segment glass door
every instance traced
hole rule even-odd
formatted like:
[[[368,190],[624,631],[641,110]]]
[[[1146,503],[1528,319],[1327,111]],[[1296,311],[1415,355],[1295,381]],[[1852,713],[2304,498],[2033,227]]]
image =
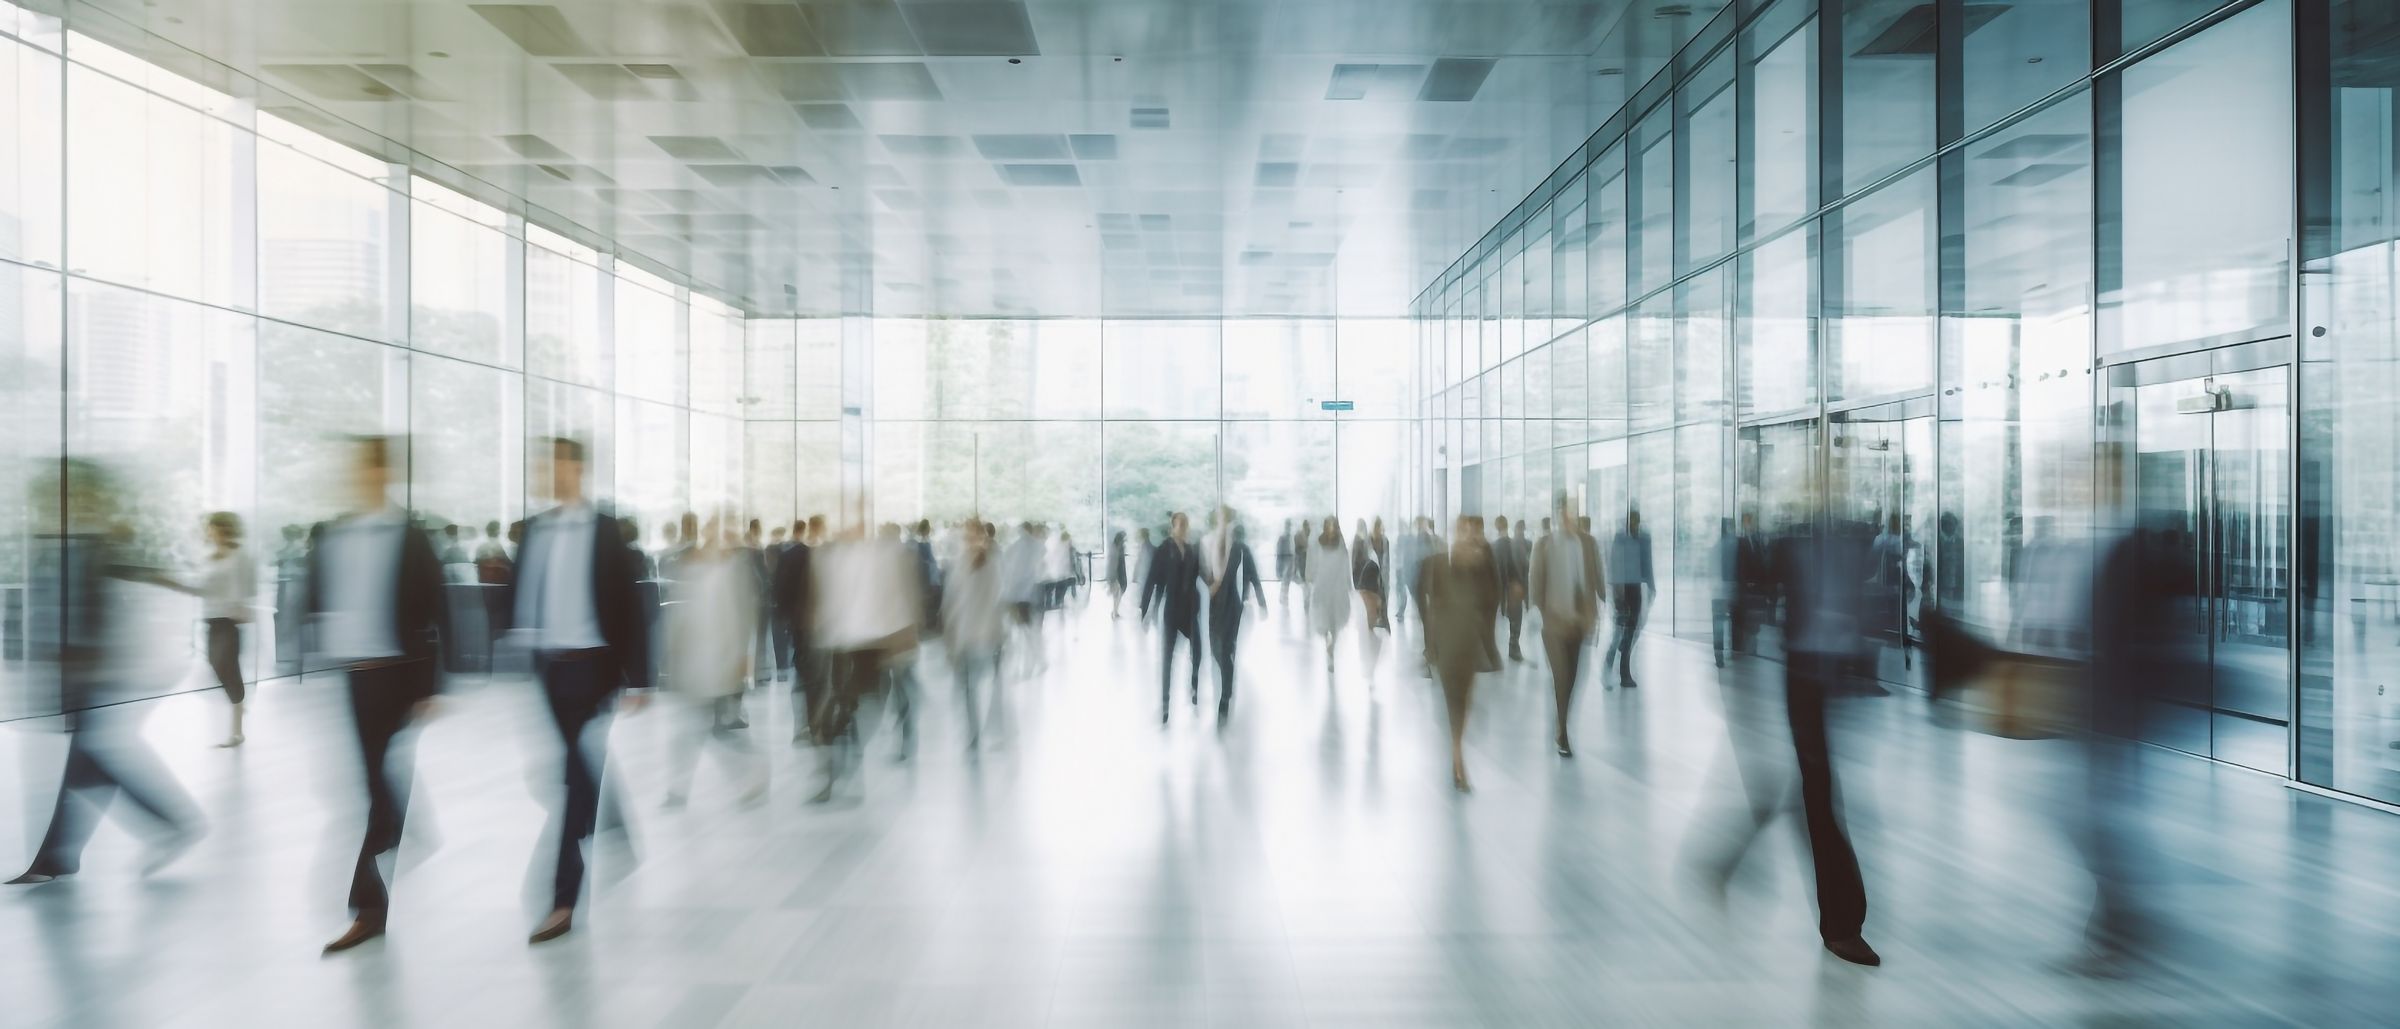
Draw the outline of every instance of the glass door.
[[[1867,637],[1876,647],[1876,675],[1887,682],[1923,687],[1924,663],[1916,660],[1932,560],[1919,533],[1935,524],[1936,513],[1935,409],[1930,398],[1837,413],[1830,427],[1828,521],[1825,532],[1855,534],[1865,540],[1870,562],[1865,600]]]
[[[2291,670],[2291,428],[2287,369],[2281,366],[2173,377],[2207,354],[2115,368],[2110,407],[2130,457],[2119,470],[2125,528],[2145,534],[2167,558],[2165,583],[2177,599],[2184,651],[2196,658],[2193,673],[2149,686],[2141,732],[2149,742],[2287,775]]]

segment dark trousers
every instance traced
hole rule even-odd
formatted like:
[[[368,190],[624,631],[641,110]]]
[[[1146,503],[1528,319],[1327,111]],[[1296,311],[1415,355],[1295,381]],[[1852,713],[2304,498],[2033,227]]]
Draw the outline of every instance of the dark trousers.
[[[78,871],[82,852],[111,800],[119,794],[162,827],[178,828],[192,824],[194,805],[140,735],[140,708],[136,705],[115,705],[72,714],[72,728],[61,785],[50,821],[30,870],[58,876]]]
[[[238,623],[226,618],[206,619],[206,650],[208,663],[232,703],[239,704],[245,700],[245,689],[240,666],[241,635]]]
[[[1825,718],[1825,698],[1840,669],[1840,661],[1820,655],[1791,654],[1786,665],[1786,707],[1797,764],[1801,799],[1814,870],[1821,936],[1831,942],[1859,937],[1868,905],[1858,861],[1845,832],[1840,815]]]
[[[1212,616],[1209,638],[1210,651],[1219,671],[1220,684],[1219,709],[1228,707],[1235,691],[1235,676],[1237,645],[1241,622],[1240,614]]]
[[[548,705],[562,743],[564,805],[560,813],[557,863],[553,899],[554,909],[573,909],[580,894],[585,868],[583,845],[595,832],[600,801],[600,784],[606,757],[605,733],[617,686],[604,672],[609,667],[603,650],[541,655],[539,672]]]
[[[1508,625],[1508,652],[1511,658],[1521,657],[1521,633],[1526,605],[1524,601],[1512,600],[1503,602],[1502,611]],[[1513,590],[1520,587],[1512,585],[1503,588]]]
[[[427,695],[421,683],[426,670],[417,661],[357,667],[348,671],[348,692],[368,803],[364,835],[354,869],[348,904],[357,918],[380,921],[389,907],[388,893],[379,865],[380,857],[398,848],[408,805],[413,768],[410,740],[400,738],[413,719],[415,708]]]
[[[779,679],[783,673],[793,669],[795,662],[795,648],[789,620],[779,617],[772,619],[771,628],[774,653],[774,665]]]
[[[1572,696],[1580,673],[1580,659],[1588,639],[1588,633],[1578,624],[1570,623],[1563,619],[1555,620],[1545,619],[1542,631],[1542,641],[1553,678],[1555,711],[1555,729],[1558,740],[1567,740]]]
[[[1161,699],[1162,709],[1168,705],[1171,697],[1171,671],[1178,638],[1187,641],[1187,654],[1190,666],[1190,692],[1197,697],[1197,683],[1202,660],[1197,620],[1189,617],[1181,620],[1167,618],[1163,626],[1161,660]]]
[[[793,645],[792,688],[795,740],[810,732],[815,723],[819,709],[826,700],[827,661],[824,655],[807,645],[806,641],[795,639]]]
[[[1607,655],[1602,662],[1604,671],[1609,658],[1613,657],[1618,661],[1620,682],[1631,682],[1632,651],[1640,633],[1641,611],[1644,600],[1644,587],[1639,584],[1623,584],[1611,587],[1614,591],[1616,630]]]

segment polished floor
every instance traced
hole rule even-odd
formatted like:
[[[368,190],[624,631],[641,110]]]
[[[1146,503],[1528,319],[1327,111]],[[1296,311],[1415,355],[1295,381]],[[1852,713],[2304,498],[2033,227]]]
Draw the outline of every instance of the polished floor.
[[[1469,747],[1476,792],[1451,791],[1440,695],[1407,659],[1409,626],[1373,660],[1346,636],[1330,679],[1295,607],[1251,627],[1232,724],[1178,697],[1170,726],[1156,724],[1156,635],[1090,607],[1053,632],[1049,671],[1010,687],[1011,730],[973,759],[938,657],[925,663],[916,757],[899,763],[889,729],[872,740],[860,790],[813,805],[815,752],[792,748],[780,690],[749,700],[774,776],[766,802],[746,808],[725,765],[705,763],[688,807],[661,806],[670,717],[658,707],[615,722],[612,769],[632,825],[596,847],[594,895],[575,934],[539,948],[524,944],[547,889],[546,802],[555,789],[555,744],[537,696],[520,677],[461,682],[418,746],[418,786],[387,939],[330,959],[318,947],[338,931],[362,805],[335,679],[270,682],[255,701],[247,747],[218,751],[222,700],[196,693],[149,703],[148,736],[208,814],[211,834],[177,865],[143,879],[141,842],[112,818],[76,878],[0,894],[0,1026],[829,1026],[2390,1025],[2400,999],[2400,817],[2291,790],[2266,776],[2162,752],[2146,753],[2143,893],[2167,923],[2149,960],[2119,979],[2072,974],[2091,885],[2060,825],[2075,776],[2059,744],[2006,741],[1951,729],[1913,692],[1836,704],[1836,741],[1846,803],[1872,902],[1866,931],[1887,964],[1853,968],[1821,952],[1792,821],[1777,823],[1719,908],[1691,883],[1710,823],[1741,798],[1728,747],[1736,739],[1789,763],[1772,734],[1729,733],[1705,641],[1645,640],[1639,690],[1608,689],[1588,665],[1573,761],[1550,753],[1547,672],[1519,664],[1480,683]],[[50,801],[62,739],[24,722],[0,727],[0,761],[19,787],[0,792],[0,860],[22,862]],[[1733,692],[1755,694],[1773,668],[1737,669]]]

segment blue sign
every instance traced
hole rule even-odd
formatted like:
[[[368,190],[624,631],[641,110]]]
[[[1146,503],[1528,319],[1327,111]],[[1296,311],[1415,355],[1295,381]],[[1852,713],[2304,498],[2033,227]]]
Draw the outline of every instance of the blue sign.
[[[1345,412],[1354,410],[1354,402],[1346,400],[1328,400],[1320,402],[1321,410],[1329,412]]]

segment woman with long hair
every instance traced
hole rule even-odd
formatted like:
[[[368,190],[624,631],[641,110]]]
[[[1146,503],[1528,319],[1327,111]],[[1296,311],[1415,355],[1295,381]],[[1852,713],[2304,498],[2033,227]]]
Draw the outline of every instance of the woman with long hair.
[[[1127,555],[1126,550],[1127,534],[1119,529],[1111,537],[1105,554],[1106,580],[1112,602],[1112,620],[1119,618],[1121,614],[1121,599],[1128,585]]]
[[[1312,632],[1324,639],[1328,673],[1334,672],[1336,639],[1349,620],[1353,580],[1349,555],[1336,516],[1323,519],[1321,531],[1311,545],[1309,587],[1309,622]]]

